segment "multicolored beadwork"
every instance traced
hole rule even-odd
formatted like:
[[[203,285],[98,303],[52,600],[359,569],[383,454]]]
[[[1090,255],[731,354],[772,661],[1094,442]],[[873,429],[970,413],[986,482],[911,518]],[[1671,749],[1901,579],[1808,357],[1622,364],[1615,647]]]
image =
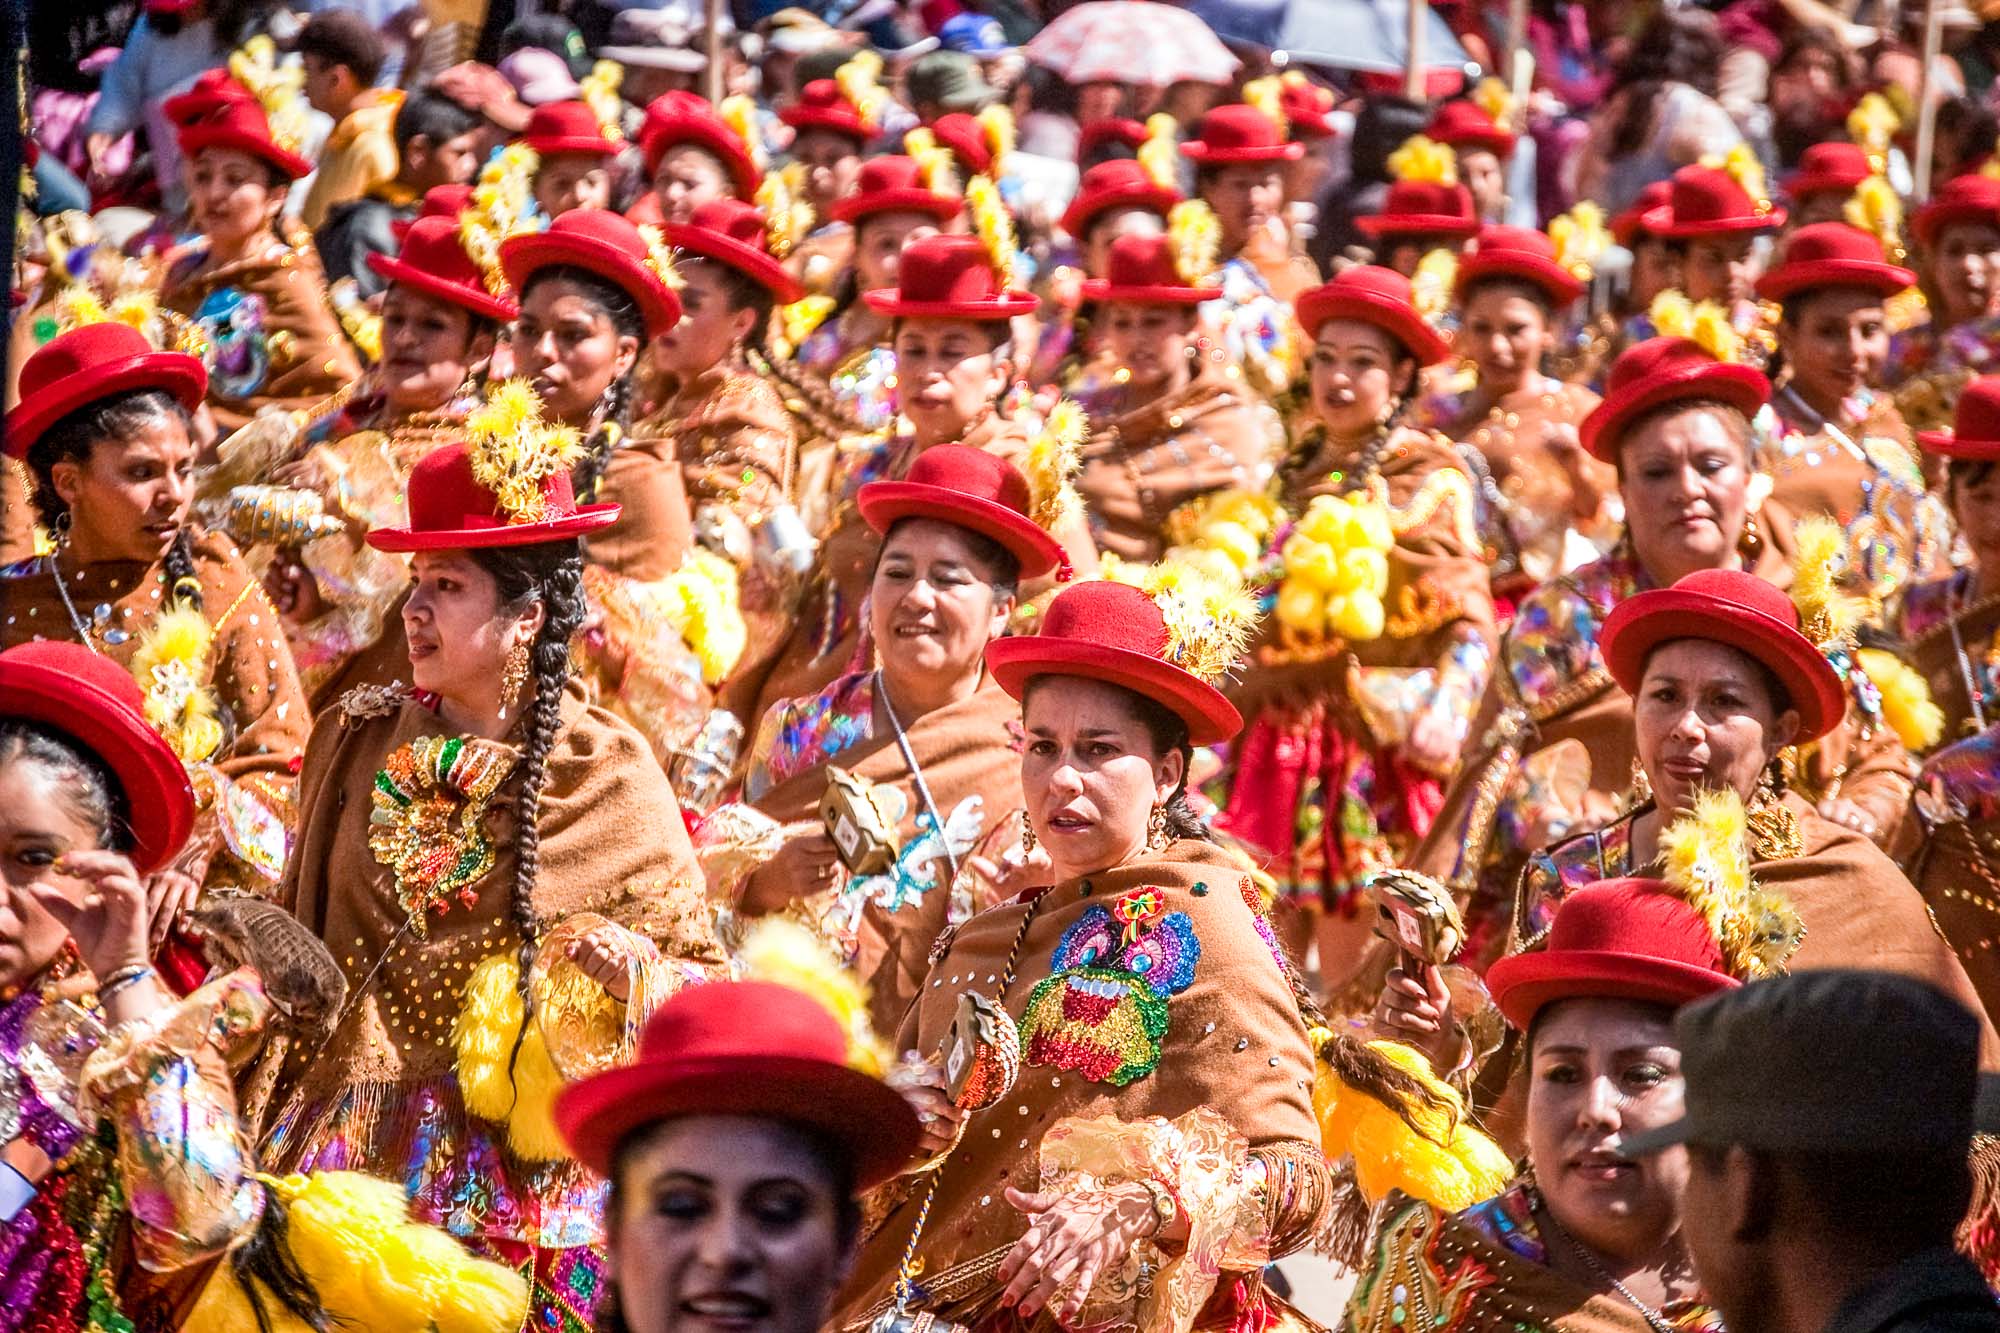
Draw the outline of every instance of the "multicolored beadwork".
[[[1066,1069],[1091,1080],[1125,1086],[1156,1068],[1169,1019],[1167,999],[1190,986],[1200,955],[1200,945],[1186,913],[1165,911],[1165,893],[1156,889],[1139,889],[1120,896],[1108,906],[1093,904],[1064,932],[1051,958],[1051,975],[1032,990],[1020,1028],[1022,1057],[1029,1063]]]
[[[377,861],[394,873],[397,901],[407,912],[416,935],[425,936],[427,913],[445,911],[454,894],[467,907],[477,900],[473,887],[495,864],[495,852],[481,825],[489,803],[516,763],[516,751],[500,743],[472,737],[422,737],[396,750],[375,777],[369,846]]]

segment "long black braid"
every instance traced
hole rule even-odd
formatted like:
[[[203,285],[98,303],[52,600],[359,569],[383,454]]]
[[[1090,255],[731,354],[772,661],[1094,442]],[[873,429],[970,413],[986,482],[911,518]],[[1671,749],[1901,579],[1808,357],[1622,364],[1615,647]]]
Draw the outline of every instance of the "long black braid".
[[[539,601],[544,619],[530,649],[532,700],[525,711],[525,736],[519,763],[523,779],[515,805],[516,871],[508,909],[519,938],[517,987],[523,1003],[523,1024],[508,1062],[510,1078],[532,1015],[530,974],[539,936],[539,923],[532,900],[539,867],[539,808],[548,773],[546,765],[560,726],[560,703],[570,675],[570,643],[586,617],[580,544],[570,540],[512,547],[474,548],[470,554],[496,581],[503,614],[518,614]]]
[[[623,287],[593,272],[574,265],[554,265],[537,270],[529,277],[520,294],[523,304],[544,283],[561,281],[570,285],[611,322],[618,335],[636,338],[643,353],[648,341],[644,317],[637,301]],[[633,402],[633,381],[637,359],[633,367],[609,386],[606,408],[572,473],[572,485],[579,503],[593,500],[613,450],[629,435]]]

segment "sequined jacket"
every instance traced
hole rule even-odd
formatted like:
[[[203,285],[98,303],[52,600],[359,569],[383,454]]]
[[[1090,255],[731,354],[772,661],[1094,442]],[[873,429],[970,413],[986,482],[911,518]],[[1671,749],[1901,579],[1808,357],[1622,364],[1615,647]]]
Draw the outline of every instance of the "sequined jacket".
[[[1911,586],[1901,601],[1897,621],[1898,633],[1907,646],[1907,661],[1925,678],[1931,700],[1943,711],[1946,742],[1978,731],[1983,723],[2000,719],[2000,596],[1974,597],[1976,578],[1973,570],[1963,569],[1944,577]]]

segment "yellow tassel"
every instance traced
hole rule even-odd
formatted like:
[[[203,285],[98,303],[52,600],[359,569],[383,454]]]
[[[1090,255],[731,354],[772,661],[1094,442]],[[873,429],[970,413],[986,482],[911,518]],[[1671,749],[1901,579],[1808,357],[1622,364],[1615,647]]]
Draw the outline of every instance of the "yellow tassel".
[[[203,614],[189,605],[161,613],[141,636],[129,669],[145,694],[145,716],[185,763],[209,760],[224,739],[217,703],[206,681],[213,631]]]
[[[1604,209],[1594,201],[1580,201],[1570,212],[1552,218],[1546,230],[1554,246],[1557,262],[1576,278],[1587,281],[1593,274],[1595,265],[1612,243],[1613,237],[1606,224]]]
[[[1136,157],[1149,178],[1162,189],[1178,190],[1181,155],[1179,151],[1178,123],[1170,113],[1156,112],[1145,121],[1146,138],[1137,151]]]
[[[1031,498],[1030,517],[1047,531],[1081,510],[1081,501],[1070,483],[1081,465],[1081,449],[1088,432],[1088,422],[1081,408],[1072,400],[1063,397],[1051,409],[1041,431],[1031,441],[1023,461],[1023,471],[1029,484]]]
[[[509,238],[536,229],[530,218],[533,206],[532,182],[539,165],[539,156],[522,144],[507,146],[483,167],[474,188],[471,204],[459,217],[460,244],[478,267],[489,292],[499,296],[508,290],[499,259],[500,244]]]
[[[1847,559],[1847,541],[1841,526],[1832,520],[1818,515],[1799,520],[1794,530],[1795,552],[1790,597],[1800,616],[1801,630],[1824,654],[1852,647],[1855,632],[1868,613],[1868,601],[1843,592],[1839,584]]]
[[[493,955],[480,961],[466,984],[461,1007],[454,1029],[457,1075],[467,1111],[483,1119],[504,1125],[513,1109],[516,1094],[506,1068],[523,1022],[524,1008],[518,988],[518,964],[510,955]]]
[[[1015,268],[1018,245],[1013,221],[992,178],[983,174],[973,176],[966,187],[966,199],[976,234],[986,249],[994,271],[996,284],[1002,290],[1013,289],[1015,282]]]
[[[766,170],[766,156],[758,127],[756,104],[749,96],[734,95],[724,98],[717,108],[717,112],[743,145],[754,167],[760,175]]]
[[[879,131],[881,112],[890,100],[888,92],[878,83],[884,65],[879,54],[871,50],[864,50],[852,57],[836,71],[834,77],[841,94],[854,109],[864,128],[872,135]]]
[[[1803,937],[1804,925],[1784,896],[1757,887],[1751,878],[1747,815],[1742,800],[1733,791],[1699,792],[1693,810],[1662,830],[1659,840],[1665,864],[1664,883],[1704,918],[1717,942],[1731,976],[1747,981],[1781,974]]]
[[[1772,207],[1763,166],[1747,142],[1739,142],[1723,156],[1706,155],[1699,162],[1704,167],[1721,170],[1731,177],[1750,199],[1756,212],[1760,214],[1769,213]]]
[[[1448,146],[1419,133],[1411,137],[1387,158],[1387,165],[1395,179],[1402,182],[1452,185],[1458,182],[1455,152]]]
[[[852,1068],[879,1078],[890,1064],[888,1050],[871,1028],[867,1010],[868,997],[865,985],[837,961],[818,937],[801,924],[778,916],[762,919],[747,934],[736,956],[745,978],[785,985],[808,996],[832,1014],[848,1037],[847,1063]]]
[[[1005,175],[1008,163],[1016,143],[1016,125],[1011,111],[1005,103],[994,103],[981,110],[975,118],[985,140],[991,158],[988,173],[995,181]]]
[[[1928,750],[1942,738],[1945,722],[1942,710],[1931,698],[1927,684],[1920,673],[1890,652],[1878,649],[1861,649],[1854,656],[1881,695],[1883,716],[1907,749],[1916,754]]]
[[[1463,1098],[1436,1077],[1423,1057],[1409,1047],[1386,1041],[1355,1043],[1339,1053],[1347,1069],[1384,1067],[1423,1090],[1421,1097],[1402,1098],[1382,1080],[1371,1080],[1373,1086],[1358,1086],[1345,1080],[1327,1057],[1339,1038],[1325,1029],[1315,1029],[1310,1038],[1318,1055],[1312,1101],[1322,1136],[1322,1148],[1329,1158],[1352,1156],[1359,1190],[1373,1203],[1395,1189],[1447,1211],[1457,1211],[1497,1195],[1513,1177],[1512,1164],[1496,1143],[1466,1121]]]
[[[623,67],[614,61],[601,59],[594,63],[592,70],[580,83],[580,97],[590,108],[598,120],[603,137],[612,142],[624,142],[624,136],[621,121],[623,104],[619,94],[624,74]]]
[[[1477,83],[1471,98],[1497,127],[1510,128],[1513,122],[1514,98],[1506,83],[1500,78],[1489,76]]]
[[[1168,234],[1176,270],[1183,281],[1192,286],[1209,286],[1217,271],[1221,234],[1219,221],[1207,202],[1198,199],[1183,201],[1173,206],[1168,219]]]
[[[1275,126],[1281,138],[1289,133],[1289,121],[1283,109],[1282,97],[1283,85],[1281,78],[1274,75],[1251,80],[1244,84],[1241,91],[1241,101],[1265,115]]]

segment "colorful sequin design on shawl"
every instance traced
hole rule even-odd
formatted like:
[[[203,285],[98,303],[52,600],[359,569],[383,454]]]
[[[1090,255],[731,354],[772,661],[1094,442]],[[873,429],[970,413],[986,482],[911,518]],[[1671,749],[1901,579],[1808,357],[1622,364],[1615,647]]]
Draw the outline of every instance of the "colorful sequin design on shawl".
[[[1976,823],[2000,817],[2000,726],[1995,726],[1937,752],[1924,766],[1917,781],[1920,809],[1928,804],[1936,813],[1936,822],[1953,819]]]
[[[1167,1000],[1192,984],[1201,948],[1188,915],[1164,910],[1164,891],[1139,888],[1106,905],[1092,905],[1064,932],[1051,958],[1051,975],[1032,990],[1020,1028],[1023,1058],[1028,1064],[1066,1069],[1090,1080],[1122,1087],[1150,1073],[1158,1064],[1169,1018]]]
[[[786,700],[772,706],[759,729],[744,784],[744,799],[753,802],[796,775],[823,765],[873,734],[873,671],[844,675],[810,698]]]
[[[1960,570],[1946,578],[1915,585],[1905,595],[1901,613],[1901,631],[1905,642],[1912,642],[1947,623],[1953,606],[1968,607],[1974,600],[1971,570]],[[1966,667],[1970,670],[1982,704],[1990,717],[2000,710],[2000,631],[1982,640],[1976,635],[1963,635]],[[1954,692],[1963,686],[1954,680],[1947,687]]]
[[[368,844],[376,860],[393,872],[398,902],[408,914],[414,934],[426,936],[428,913],[445,911],[454,895],[468,907],[477,900],[476,884],[495,865],[496,853],[482,826],[489,802],[512,770],[518,755],[504,744],[473,737],[421,737],[392,752],[375,778]]]
[[[1573,892],[1599,880],[1622,877],[1632,873],[1631,829],[1636,810],[1598,830],[1583,834],[1532,856],[1524,872],[1521,888],[1521,928],[1517,945],[1546,932],[1561,901]]]
[[[1201,307],[1204,321],[1222,329],[1225,354],[1230,364],[1240,367],[1251,383],[1268,395],[1278,393],[1290,384],[1294,370],[1290,330],[1292,322],[1289,305],[1279,300],[1254,265],[1240,257],[1225,262],[1219,275],[1223,295]]]
[[[590,1333],[595,1327],[595,1311],[606,1282],[604,1259],[595,1248],[581,1246],[536,1253],[532,1281],[532,1308],[529,1327],[537,1333]]]

